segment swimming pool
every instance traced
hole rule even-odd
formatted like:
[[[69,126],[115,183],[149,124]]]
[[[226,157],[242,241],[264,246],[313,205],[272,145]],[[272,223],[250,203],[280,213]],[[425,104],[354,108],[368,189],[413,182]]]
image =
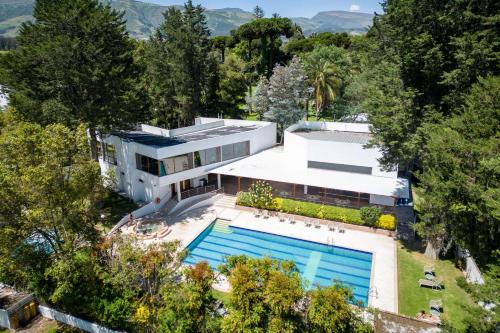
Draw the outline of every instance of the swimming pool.
[[[292,238],[225,225],[221,226],[215,222],[208,227],[194,240],[188,246],[189,256],[183,261],[188,264],[194,264],[200,261],[207,261],[212,268],[216,269],[223,261],[226,256],[243,254],[252,257],[259,257],[266,256],[277,259],[294,261],[302,276],[313,284],[318,284],[322,286],[332,285],[334,280],[341,282],[352,289],[355,299],[367,306],[372,262],[372,253],[365,252]]]

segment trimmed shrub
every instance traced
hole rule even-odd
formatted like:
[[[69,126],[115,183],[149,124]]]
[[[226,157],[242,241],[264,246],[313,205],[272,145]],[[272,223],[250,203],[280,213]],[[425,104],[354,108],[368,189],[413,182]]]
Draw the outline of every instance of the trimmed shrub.
[[[310,217],[317,218],[319,213],[321,212],[324,219],[348,223],[362,225],[363,223],[359,214],[359,210],[334,206],[326,206],[316,203],[297,201],[297,200],[282,198],[282,206],[281,210],[286,213],[288,213]]]
[[[368,225],[363,220],[361,216],[361,210],[341,207],[318,204],[319,203],[304,202],[296,200],[284,198],[274,198],[271,200],[272,204],[264,208],[292,214],[329,220],[358,225]],[[365,207],[368,208],[376,208],[377,219],[373,226],[383,229],[390,230],[395,230],[396,220],[394,216],[389,214],[380,215],[380,210],[375,207]],[[236,204],[243,206],[254,207],[257,207],[251,204],[250,194],[248,192],[238,192]]]
[[[389,230],[395,230],[396,226],[396,217],[390,214],[382,214],[379,218],[375,226],[378,228]]]
[[[248,192],[238,192],[237,195],[236,202],[238,205],[245,206],[251,206],[250,196]]]
[[[362,207],[360,210],[360,214],[361,218],[365,225],[371,226],[375,226],[381,214],[381,210],[377,207],[371,206],[365,206],[367,207]]]

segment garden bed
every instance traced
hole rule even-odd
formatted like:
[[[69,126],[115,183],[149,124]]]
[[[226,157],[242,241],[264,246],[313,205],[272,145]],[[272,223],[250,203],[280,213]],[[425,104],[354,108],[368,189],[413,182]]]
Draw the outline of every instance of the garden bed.
[[[291,214],[333,221],[362,226],[369,227],[361,218],[361,211],[357,209],[318,204],[319,203],[306,202],[285,198],[274,198],[271,204],[261,207],[251,203],[249,192],[239,192],[237,198],[237,204],[241,206],[259,208]],[[383,214],[378,220],[373,227],[392,231],[395,230],[396,220],[393,215]]]

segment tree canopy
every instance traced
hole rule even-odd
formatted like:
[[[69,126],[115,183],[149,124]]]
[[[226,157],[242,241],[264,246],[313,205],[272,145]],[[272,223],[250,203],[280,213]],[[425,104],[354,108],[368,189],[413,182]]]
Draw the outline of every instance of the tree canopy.
[[[16,109],[21,119],[45,125],[56,122],[64,124],[71,128],[76,128],[83,123],[87,125],[93,138],[92,151],[94,158],[97,158],[95,134],[97,130],[106,131],[127,126],[143,116],[135,85],[136,79],[140,76],[134,63],[133,55],[134,45],[126,32],[123,14],[116,11],[96,0],[38,0],[33,11],[34,21],[22,24],[17,39],[18,47],[4,57],[1,65],[5,74],[4,84],[9,89],[11,103]]]

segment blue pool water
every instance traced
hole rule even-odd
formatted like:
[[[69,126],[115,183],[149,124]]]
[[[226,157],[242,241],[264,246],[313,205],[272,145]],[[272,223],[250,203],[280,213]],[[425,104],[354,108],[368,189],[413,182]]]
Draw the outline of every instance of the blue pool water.
[[[352,288],[355,299],[366,305],[368,301],[372,260],[372,254],[355,250],[327,245],[266,233],[235,227],[215,228],[213,223],[199,235],[188,247],[189,256],[183,261],[188,264],[194,264],[201,261],[207,261],[212,268],[216,269],[223,261],[226,256],[243,254],[252,257],[260,257],[265,256],[282,260],[289,260],[295,262],[303,278],[309,280],[311,284],[325,286],[332,285],[334,280]]]

